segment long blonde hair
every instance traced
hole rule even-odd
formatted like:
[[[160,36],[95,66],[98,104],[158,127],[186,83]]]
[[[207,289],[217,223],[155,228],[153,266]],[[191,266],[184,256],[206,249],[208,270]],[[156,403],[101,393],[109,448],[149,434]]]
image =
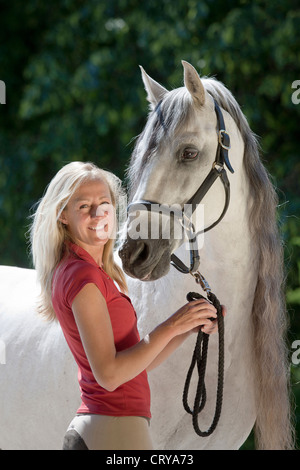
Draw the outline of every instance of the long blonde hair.
[[[48,186],[44,195],[40,201],[37,209],[33,217],[33,221],[30,230],[31,251],[34,265],[41,288],[41,292],[38,302],[37,309],[46,319],[51,321],[57,318],[52,304],[51,295],[52,279],[55,269],[62,258],[66,239],[72,241],[67,228],[59,220],[60,215],[77,189],[85,182],[93,180],[98,180],[106,182],[109,188],[113,205],[117,213],[120,209],[121,202],[126,198],[122,188],[121,181],[113,174],[89,162],[73,162],[66,165],[57,173]],[[113,280],[117,282],[122,292],[127,292],[127,285],[123,272],[114,260],[113,253],[115,239],[110,238],[104,247],[103,256],[103,268]]]

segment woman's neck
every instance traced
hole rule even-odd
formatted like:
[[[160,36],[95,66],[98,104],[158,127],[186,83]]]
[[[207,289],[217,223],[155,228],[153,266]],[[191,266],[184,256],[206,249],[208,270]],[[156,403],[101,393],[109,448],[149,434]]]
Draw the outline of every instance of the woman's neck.
[[[100,267],[103,267],[103,257],[104,245],[95,246],[86,244],[82,242],[79,240],[75,240],[75,243],[80,246],[88,252],[89,254],[95,261]]]

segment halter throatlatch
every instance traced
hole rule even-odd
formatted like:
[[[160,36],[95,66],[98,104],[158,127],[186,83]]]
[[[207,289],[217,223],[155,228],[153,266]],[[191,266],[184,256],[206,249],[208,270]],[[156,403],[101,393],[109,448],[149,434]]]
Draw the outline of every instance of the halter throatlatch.
[[[207,437],[214,431],[218,423],[221,413],[223,396],[224,374],[224,320],[220,303],[216,296],[212,293],[209,285],[204,277],[198,270],[200,263],[200,258],[197,243],[197,236],[201,233],[207,232],[217,225],[223,218],[228,208],[230,200],[230,186],[225,167],[232,173],[234,172],[229,160],[228,151],[230,148],[230,137],[226,130],[222,111],[214,99],[215,110],[218,124],[217,132],[218,136],[218,143],[215,160],[209,173],[195,193],[187,202],[192,208],[192,215],[206,194],[218,178],[220,178],[225,191],[225,202],[223,210],[219,218],[212,224],[201,231],[196,233],[191,220],[186,217],[188,221],[188,226],[185,226],[189,237],[190,253],[190,267],[186,266],[175,254],[171,255],[171,264],[180,272],[186,274],[191,274],[206,293],[208,301],[213,304],[217,311],[218,330],[219,340],[218,369],[218,378],[215,413],[212,423],[207,431],[201,431],[198,424],[198,415],[204,408],[206,401],[205,377],[208,351],[209,335],[199,331],[190,367],[188,371],[185,383],[183,395],[183,405],[185,410],[192,415],[193,426],[196,433],[202,437]],[[188,395],[192,374],[197,363],[198,382],[193,409],[190,409],[188,402]],[[141,204],[143,208],[149,211],[155,209],[154,204],[158,206],[154,201],[140,200],[132,203],[128,206],[128,210],[141,209]],[[191,292],[186,295],[188,301],[205,297],[198,293]],[[160,107],[161,101],[158,106],[160,119],[163,123],[163,118]],[[183,210],[181,218],[185,217]]]

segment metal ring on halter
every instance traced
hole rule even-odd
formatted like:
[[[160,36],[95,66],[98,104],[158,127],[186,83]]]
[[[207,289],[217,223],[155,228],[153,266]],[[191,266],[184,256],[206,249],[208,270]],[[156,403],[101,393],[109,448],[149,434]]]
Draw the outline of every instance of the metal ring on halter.
[[[212,165],[212,169],[215,169],[220,173],[224,167],[224,165],[216,162],[215,160]]]

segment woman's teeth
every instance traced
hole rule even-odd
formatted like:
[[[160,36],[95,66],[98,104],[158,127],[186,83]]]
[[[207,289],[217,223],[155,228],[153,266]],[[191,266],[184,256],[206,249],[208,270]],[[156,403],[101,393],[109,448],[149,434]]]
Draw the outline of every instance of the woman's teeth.
[[[103,225],[99,225],[95,227],[88,227],[90,230],[97,231],[103,230],[107,228],[107,224]]]

